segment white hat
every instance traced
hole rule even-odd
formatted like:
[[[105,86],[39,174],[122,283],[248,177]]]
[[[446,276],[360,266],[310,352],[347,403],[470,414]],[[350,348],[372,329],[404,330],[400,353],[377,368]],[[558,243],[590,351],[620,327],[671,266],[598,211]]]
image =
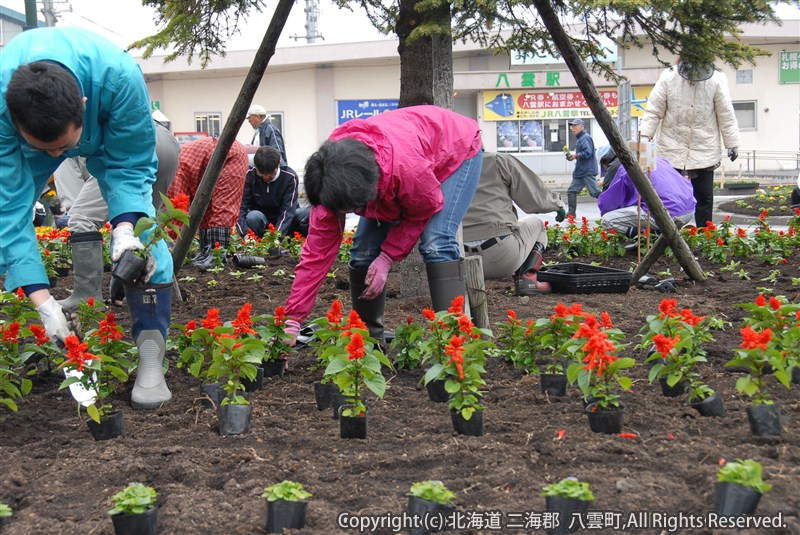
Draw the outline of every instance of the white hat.
[[[262,116],[266,116],[267,115],[266,111],[264,107],[260,105],[252,105],[249,109],[247,113],[247,117],[254,115]]]

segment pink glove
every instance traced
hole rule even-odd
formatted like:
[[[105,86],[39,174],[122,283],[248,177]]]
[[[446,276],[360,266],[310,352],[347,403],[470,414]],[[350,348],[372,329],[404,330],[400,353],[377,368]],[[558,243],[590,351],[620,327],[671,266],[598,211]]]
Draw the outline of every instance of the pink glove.
[[[367,287],[358,299],[369,300],[374,299],[380,295],[384,288],[387,280],[388,274],[392,264],[391,258],[382,251],[381,254],[373,261],[369,267],[366,275],[364,281]]]
[[[293,347],[296,343],[299,333],[300,329],[300,323],[293,319],[287,319],[285,323],[286,323],[286,327],[285,331],[289,338],[289,345]]]

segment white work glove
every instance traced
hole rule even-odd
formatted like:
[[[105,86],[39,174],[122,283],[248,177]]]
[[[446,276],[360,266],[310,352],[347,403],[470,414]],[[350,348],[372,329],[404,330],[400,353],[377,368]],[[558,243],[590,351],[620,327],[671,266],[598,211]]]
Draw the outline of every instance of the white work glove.
[[[136,250],[145,250],[144,246],[138,237],[134,236],[134,231],[133,227],[126,225],[119,225],[112,230],[112,246],[111,259],[113,263],[119,261],[123,253],[127,250],[135,251]],[[148,282],[154,273],[156,266],[154,257],[150,254],[148,254],[143,282]]]
[[[57,302],[53,296],[50,296],[48,300],[41,304],[37,309],[45,329],[46,333],[51,339],[60,341],[62,345],[67,337],[74,333],[71,328],[61,305]]]

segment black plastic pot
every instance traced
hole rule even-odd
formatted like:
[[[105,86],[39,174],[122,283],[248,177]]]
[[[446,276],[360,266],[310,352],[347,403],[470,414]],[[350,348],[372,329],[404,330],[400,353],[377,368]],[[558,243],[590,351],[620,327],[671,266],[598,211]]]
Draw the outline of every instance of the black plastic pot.
[[[698,411],[701,416],[708,417],[722,417],[726,416],[726,411],[722,397],[716,391],[713,394],[700,401],[694,402],[690,402],[689,405],[693,408]]]
[[[754,514],[762,494],[755,489],[735,483],[725,482],[716,482],[714,492],[714,509],[717,514],[730,516],[747,515]]]
[[[430,402],[431,401],[439,403],[448,402],[450,397],[445,388],[446,379],[434,379],[426,384],[426,389],[428,393]]]
[[[48,281],[50,288],[56,288],[58,285],[58,280],[59,280],[58,276],[54,276],[52,277],[48,277]]]
[[[220,434],[224,436],[242,434],[249,430],[252,411],[252,405],[246,404],[229,404],[222,405],[217,409],[217,413],[219,429]]]
[[[305,525],[305,520],[308,502],[304,501],[293,501],[278,500],[267,502],[266,525],[266,533],[283,533],[285,529],[302,529]]]
[[[224,383],[220,382],[216,382],[214,383],[205,383],[200,385],[201,405],[205,408],[215,408],[219,407],[222,400],[225,396],[225,392],[222,387]]]
[[[334,419],[339,420],[339,410],[341,406],[347,403],[345,396],[337,389],[333,389],[331,392],[331,400],[330,405],[332,409],[332,414]]]
[[[482,436],[484,433],[483,414],[483,410],[478,410],[474,411],[470,419],[466,421],[463,417],[460,410],[450,410],[451,418],[454,430],[461,435],[474,436]]]
[[[339,407],[340,438],[353,439],[367,439],[367,414],[360,416],[346,416],[342,415],[342,412],[347,409],[352,407],[352,405],[346,405],[346,404]]]
[[[56,272],[59,277],[65,277],[69,274],[70,270],[70,266],[60,266],[55,268]]]
[[[272,259],[277,259],[281,257],[282,253],[281,248],[279,247],[270,247],[267,252],[268,252],[269,257]]]
[[[585,411],[589,421],[590,427],[593,432],[609,434],[617,434],[621,432],[624,420],[624,409],[621,405],[618,409],[612,410],[593,410],[596,404],[591,404],[586,407]]]
[[[541,392],[549,395],[550,396],[562,396],[566,395],[567,383],[567,378],[566,374],[556,374],[540,373],[540,380]]]
[[[325,410],[330,407],[333,394],[337,389],[337,386],[333,383],[322,383],[318,381],[313,382],[315,396],[316,406],[319,411]]]
[[[799,366],[795,366],[792,368],[791,379],[792,383],[796,384],[800,384],[800,364]]]
[[[408,528],[409,535],[426,535],[433,532],[426,529],[422,526],[430,525],[430,522],[425,521],[425,517],[429,515],[442,515],[446,516],[452,514],[456,509],[454,505],[444,504],[424,499],[414,496],[409,496],[408,502],[407,511],[410,516],[416,516],[420,517],[419,528]]]
[[[243,268],[249,268],[260,265],[265,265],[266,261],[264,257],[251,255],[233,254],[233,262],[236,267]]]
[[[116,410],[105,416],[100,416],[100,424],[91,419],[86,420],[87,425],[93,437],[97,441],[109,440],[124,435],[123,414],[121,410]]]
[[[132,250],[125,250],[118,261],[112,266],[112,275],[128,285],[135,285],[143,275],[146,267],[147,260],[134,253]]]
[[[132,514],[119,514],[111,516],[112,521],[116,535],[157,535],[157,529],[158,509],[153,508],[142,513]]]
[[[281,359],[277,361],[271,361],[262,363],[263,369],[263,377],[282,377],[286,366],[286,359]]]
[[[263,367],[257,367],[257,372],[256,377],[252,380],[250,380],[245,377],[242,378],[242,383],[245,388],[245,392],[254,392],[261,389],[263,385],[263,380],[265,375],[265,371]]]
[[[746,410],[752,434],[758,436],[776,436],[780,435],[782,431],[780,406],[776,404],[765,404],[761,405],[750,405]]]
[[[545,496],[546,511],[553,511],[557,513],[557,524],[555,528],[546,532],[552,535],[560,535],[575,532],[581,526],[580,522],[572,523],[572,518],[574,512],[584,516],[588,511],[591,502],[579,499],[556,496]],[[569,526],[573,523],[573,527]]]
[[[683,395],[686,391],[689,385],[688,381],[682,380],[678,381],[674,386],[668,386],[666,377],[660,377],[659,381],[663,395],[667,397],[677,397]]]

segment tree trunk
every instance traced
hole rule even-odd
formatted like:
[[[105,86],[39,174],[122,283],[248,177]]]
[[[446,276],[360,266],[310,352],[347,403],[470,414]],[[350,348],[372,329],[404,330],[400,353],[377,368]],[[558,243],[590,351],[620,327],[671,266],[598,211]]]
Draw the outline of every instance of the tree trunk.
[[[706,280],[702,270],[688,246],[679,233],[672,219],[623,138],[601,98],[588,73],[558,19],[549,0],[533,0],[534,5],[539,13],[554,42],[562,55],[595,117],[642,198],[646,202],[652,216],[662,231],[662,236],[672,248],[677,260],[689,277],[698,282],[702,282]]]
[[[446,1],[434,12],[421,13],[416,10],[419,0],[400,0],[400,11],[396,26],[396,33],[399,39],[398,51],[401,65],[400,95],[399,106],[403,107],[426,104],[430,104],[449,109],[453,108],[453,80],[452,39],[449,29],[451,18],[450,5]],[[438,21],[447,31],[443,33],[409,39],[411,32],[426,21]]]

